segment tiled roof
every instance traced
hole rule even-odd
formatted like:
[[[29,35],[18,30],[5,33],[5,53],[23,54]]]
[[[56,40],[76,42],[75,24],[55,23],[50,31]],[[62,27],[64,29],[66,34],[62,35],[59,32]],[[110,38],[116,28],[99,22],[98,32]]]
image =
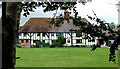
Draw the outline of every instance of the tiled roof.
[[[62,23],[60,27],[55,27],[51,26],[51,28],[49,22],[50,22],[52,18],[32,18],[30,19],[29,19],[25,25],[18,31],[21,32],[69,32],[70,29],[75,29],[73,30],[78,29],[79,29],[79,27],[74,25],[73,24],[72,20],[70,20],[70,23],[66,23],[68,22],[65,20],[64,21],[63,25]],[[85,18],[81,18],[81,21],[86,22],[88,22]]]
[[[110,36],[112,34],[108,32],[111,32],[108,30],[105,31],[102,31],[103,34],[104,32],[106,36]],[[120,28],[116,28],[111,30],[115,31],[119,31],[120,29]]]

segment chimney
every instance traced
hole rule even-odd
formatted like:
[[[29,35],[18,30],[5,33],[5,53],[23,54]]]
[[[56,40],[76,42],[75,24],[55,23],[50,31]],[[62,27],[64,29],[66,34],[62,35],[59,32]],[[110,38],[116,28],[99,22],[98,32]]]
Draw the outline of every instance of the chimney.
[[[69,13],[70,12],[66,11],[64,13],[64,18],[69,18]]]

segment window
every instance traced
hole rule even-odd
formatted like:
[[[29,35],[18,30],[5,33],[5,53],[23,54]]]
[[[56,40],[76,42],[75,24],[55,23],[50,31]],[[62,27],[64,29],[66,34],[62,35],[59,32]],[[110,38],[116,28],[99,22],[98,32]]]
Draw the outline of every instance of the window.
[[[34,43],[37,41],[33,40],[33,44]]]
[[[45,43],[45,40],[41,41]]]
[[[28,40],[26,40],[26,43],[28,43]]]
[[[40,36],[40,33],[37,33],[37,36]]]
[[[21,43],[24,43],[24,40],[21,40]]]
[[[51,43],[55,42],[54,41],[53,39]]]
[[[42,36],[45,37],[45,34],[47,33],[43,33]]]
[[[88,42],[91,42],[91,39],[88,39]]]
[[[95,39],[88,39],[88,42],[95,42]]]
[[[19,36],[21,36],[21,33],[19,33]]]
[[[54,36],[54,33],[51,33],[51,36]]]
[[[27,33],[22,34],[24,35],[25,38],[27,34]]]
[[[63,35],[63,33],[60,33],[60,35]]]
[[[56,36],[60,35],[58,34],[60,33],[56,33]]]
[[[95,42],[95,39],[92,39],[92,42]]]
[[[82,33],[80,32],[78,33],[76,33],[76,37],[81,37],[82,35]]]
[[[82,43],[82,39],[76,39],[76,43]]]
[[[70,40],[67,40],[67,43],[70,43]]]

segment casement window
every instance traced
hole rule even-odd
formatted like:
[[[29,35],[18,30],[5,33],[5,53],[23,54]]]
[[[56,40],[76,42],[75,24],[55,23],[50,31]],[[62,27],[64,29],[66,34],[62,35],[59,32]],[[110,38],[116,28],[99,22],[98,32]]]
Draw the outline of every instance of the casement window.
[[[58,34],[60,33],[56,33],[56,36],[60,35]]]
[[[28,40],[26,40],[26,43],[28,43]]]
[[[76,33],[76,37],[82,37],[82,32],[78,32],[80,33]]]
[[[37,33],[37,36],[40,36],[40,33]]]
[[[51,33],[51,36],[54,36],[54,33]]]
[[[42,36],[45,37],[46,33],[43,33]]]
[[[76,43],[82,43],[82,39],[76,39]]]
[[[24,43],[24,40],[21,40],[21,43]]]
[[[45,43],[45,40],[41,41]]]
[[[67,43],[70,43],[70,40],[67,40]]]
[[[33,40],[33,44],[34,43],[37,41]]]
[[[63,35],[63,33],[60,33],[60,35]]]

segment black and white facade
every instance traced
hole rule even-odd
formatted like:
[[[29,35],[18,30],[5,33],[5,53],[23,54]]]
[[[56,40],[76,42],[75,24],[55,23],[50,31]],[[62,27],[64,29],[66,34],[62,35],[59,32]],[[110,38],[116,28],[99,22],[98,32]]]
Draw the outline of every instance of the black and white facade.
[[[92,42],[87,39],[82,39],[84,38],[84,34],[83,33],[79,33],[71,32],[73,33],[69,32],[36,32],[30,33],[32,32],[26,33],[21,33],[23,32],[19,33],[19,40],[26,40],[28,42],[27,40],[30,40],[30,45],[34,44],[35,46],[37,41],[39,42],[42,41],[42,42],[49,43],[51,45],[53,42],[53,40],[57,40],[58,39],[58,35],[63,35],[65,40],[65,44],[69,45],[67,46],[76,45],[90,45],[97,44],[97,39],[96,37],[96,40],[95,40]]]

